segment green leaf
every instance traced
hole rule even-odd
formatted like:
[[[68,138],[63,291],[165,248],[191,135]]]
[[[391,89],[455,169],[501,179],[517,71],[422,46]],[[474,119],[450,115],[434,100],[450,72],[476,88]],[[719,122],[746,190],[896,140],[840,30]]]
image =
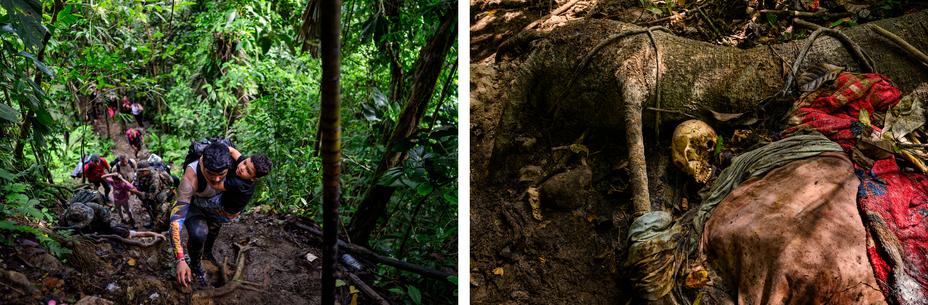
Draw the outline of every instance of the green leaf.
[[[412,299],[415,304],[421,304],[422,298],[420,291],[416,288],[414,286],[410,285],[409,287],[408,285],[408,291],[409,295]]]
[[[271,38],[267,36],[264,36],[257,40],[258,45],[261,47],[262,54],[267,54],[267,53],[273,42]]]
[[[0,0],[0,4],[7,12],[10,16],[10,20],[13,27],[22,40],[26,48],[37,50],[42,49],[42,40],[47,30],[41,23],[42,13],[42,3],[38,0]]]
[[[361,108],[361,112],[365,119],[372,122],[381,121],[381,118],[378,117],[377,109],[373,106],[369,104],[365,103],[360,103]]]
[[[373,35],[376,30],[377,24],[380,20],[380,13],[374,13],[366,20],[362,24],[362,29],[360,34],[361,40],[361,44],[366,44],[371,41],[374,35]]]
[[[18,116],[19,112],[10,106],[0,102],[0,118],[1,118],[14,123],[19,124],[20,121]]]
[[[74,4],[67,4],[63,10],[58,13],[57,17],[57,21],[66,25],[70,25],[75,23],[80,19],[72,13],[73,8]]]
[[[0,229],[11,230],[18,230],[19,226],[15,225],[15,222],[6,220],[2,220],[4,221],[0,221]]]
[[[774,13],[767,13],[766,16],[769,23],[773,26],[777,23],[777,15]]]
[[[54,124],[54,120],[51,115],[46,108],[42,107],[36,107],[32,109],[35,111],[35,119],[41,124],[47,126],[53,126]]]
[[[335,287],[341,287],[346,285],[346,283],[342,280],[340,279],[336,279],[335,283]]]
[[[0,178],[2,178],[11,181],[14,179],[14,175],[5,170],[1,168],[0,169]],[[1,103],[0,105],[2,105]]]
[[[717,141],[714,153],[713,154],[713,155],[717,155],[721,152],[723,145],[723,139],[722,135],[719,135]]]
[[[845,22],[843,19],[841,20],[839,20],[833,23],[828,27],[831,27],[832,28],[837,26]]]
[[[456,276],[450,276],[446,278],[448,279],[447,280],[451,282],[456,285],[457,283],[458,285],[458,277]]]
[[[157,33],[156,33],[152,36],[155,38],[159,38],[164,36],[164,34],[159,32]]]
[[[458,203],[458,201],[456,197],[455,197],[450,193],[445,193],[444,196],[444,198],[453,204],[457,205]]]
[[[22,183],[16,183],[6,187],[6,189],[12,192],[19,193],[23,192],[27,189],[27,185]]]
[[[7,24],[2,24],[4,25],[0,26],[0,34],[7,33],[16,33],[14,29]]]
[[[645,9],[655,14],[659,14],[657,15],[663,14],[663,11],[657,8],[653,7],[648,7]]]
[[[228,13],[226,17],[226,22],[225,26],[227,27],[231,25],[234,20],[235,20],[237,16],[237,12],[234,10],[230,10],[232,11]]]
[[[432,193],[434,188],[430,183],[422,183],[424,184],[420,184],[417,188],[417,192],[421,195],[428,195]]]
[[[400,295],[404,295],[406,294],[405,291],[399,288],[392,288],[387,290],[396,293]],[[2,228],[1,226],[0,228]]]
[[[373,100],[376,106],[381,107],[387,106],[388,104],[387,98],[385,94],[380,91],[377,87],[372,87],[371,97]]]

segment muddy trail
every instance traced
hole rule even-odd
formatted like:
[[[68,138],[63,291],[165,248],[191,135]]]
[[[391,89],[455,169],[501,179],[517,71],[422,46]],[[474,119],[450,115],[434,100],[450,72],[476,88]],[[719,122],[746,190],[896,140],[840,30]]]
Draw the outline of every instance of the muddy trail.
[[[0,245],[0,271],[4,272],[0,285],[0,304],[47,304],[53,300],[58,304],[314,304],[320,303],[322,238],[295,227],[295,223],[321,231],[316,223],[260,207],[248,211],[222,227],[213,252],[219,262],[225,261],[225,268],[203,259],[203,264],[212,287],[200,287],[193,283],[184,288],[176,281],[173,254],[169,242],[145,238],[134,240],[153,245],[146,247],[106,239],[100,240],[78,236],[71,236],[49,230],[52,224],[46,222],[34,223],[24,219],[10,219],[21,225],[28,225],[59,241],[71,253],[60,260],[33,235],[28,233],[10,234],[12,246]],[[135,153],[128,144],[121,123],[111,123],[110,131],[115,142],[114,154],[126,153],[131,159]],[[146,231],[142,224],[150,220],[135,196],[129,201],[137,222],[133,230]],[[352,297],[350,281],[345,273],[338,276],[350,284],[337,287],[337,300],[347,303]],[[351,270],[364,281],[370,283],[373,277],[369,272]],[[101,119],[93,126],[98,135],[106,134],[106,127]],[[358,301],[362,304],[372,302],[368,296],[358,292]],[[228,285],[220,283],[222,269],[227,269]],[[49,214],[56,215],[63,213],[63,205],[58,204]],[[244,286],[222,295],[217,294],[232,285]],[[138,153],[141,161],[148,157],[147,147]],[[362,259],[358,259],[367,269],[374,265]],[[61,184],[77,186],[80,179]],[[232,277],[238,268],[241,275],[233,281]],[[184,229],[183,239],[188,240]],[[158,232],[168,236],[169,232]]]
[[[807,35],[811,31],[789,28],[786,20],[755,33],[743,1],[731,1],[726,13],[717,14],[730,34],[717,40],[709,39],[702,27],[708,28],[692,10],[683,20],[652,15],[636,1],[526,1],[472,0],[470,4],[471,73],[470,102],[471,184],[471,302],[477,304],[634,304],[646,302],[638,297],[629,280],[628,253],[628,229],[634,219],[625,135],[573,128],[578,122],[563,122],[544,117],[525,123],[529,131],[513,136],[518,148],[507,150],[505,155],[493,155],[494,145],[511,87],[515,82],[533,45],[547,42],[522,43],[498,55],[496,49],[528,27],[543,33],[577,19],[608,19],[645,26],[661,25],[670,28],[677,36],[745,48],[760,44],[776,43],[783,35]],[[699,205],[698,192],[704,187],[672,164],[670,130],[661,131],[662,138],[655,138],[655,130],[644,130],[648,183],[652,202],[678,217]],[[753,144],[755,142],[726,143],[725,150],[740,150]],[[529,188],[541,179],[541,197],[536,202]],[[736,129],[718,130],[726,139],[731,139]],[[914,4],[904,9],[925,9],[924,4]],[[582,150],[569,146],[582,143]],[[545,178],[547,171],[559,173]],[[541,207],[532,209],[535,202]],[[551,16],[553,10],[561,13]]]

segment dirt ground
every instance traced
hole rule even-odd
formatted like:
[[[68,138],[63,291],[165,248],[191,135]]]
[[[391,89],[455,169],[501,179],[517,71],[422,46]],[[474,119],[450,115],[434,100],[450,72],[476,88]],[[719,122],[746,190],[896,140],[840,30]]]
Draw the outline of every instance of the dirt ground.
[[[263,285],[256,291],[238,289],[224,296],[204,299],[192,299],[193,293],[203,288],[191,283],[186,289],[176,282],[172,251],[168,241],[147,248],[110,241],[97,242],[86,238],[76,237],[67,238],[45,229],[49,224],[31,224],[50,236],[59,238],[64,246],[74,251],[62,262],[39,244],[36,238],[27,234],[14,238],[13,246],[0,245],[0,269],[17,272],[39,289],[31,294],[23,287],[6,280],[0,280],[0,304],[48,304],[49,299],[61,304],[165,304],[318,304],[321,300],[321,273],[322,239],[288,224],[295,221],[322,231],[315,223],[263,209],[252,210],[224,225],[215,245],[214,254],[218,260],[228,259],[229,273],[235,272],[235,261],[238,256],[237,248],[232,244],[251,245],[254,249],[246,252],[242,280]],[[114,153],[134,154],[126,141],[122,127],[117,122],[110,125],[115,143]],[[141,225],[149,220],[147,213],[143,212],[138,200],[134,198],[129,202],[138,223],[134,229],[144,231]],[[213,286],[219,285],[219,267],[204,259],[207,276]],[[346,305],[351,298],[348,284],[337,289],[337,299]],[[362,293],[358,295],[360,304],[368,304],[372,300]],[[370,284],[372,275],[361,270],[359,276]],[[95,130],[102,134],[106,129],[104,123],[96,123]],[[63,211],[56,209],[50,212],[56,216]],[[139,156],[147,156],[147,150],[143,149]]]
[[[624,136],[589,131],[582,144],[590,151],[585,159],[576,153],[566,164],[565,174],[581,178],[582,183],[554,185],[570,204],[553,205],[541,198],[540,220],[535,218],[527,191],[538,173],[552,168],[567,151],[551,149],[572,144],[586,131],[569,128],[567,123],[538,118],[537,122],[526,122],[535,130],[514,137],[521,147],[504,155],[493,155],[495,139],[511,86],[515,81],[529,52],[530,45],[520,46],[505,54],[496,54],[499,45],[518,34],[529,24],[570,1],[471,0],[470,5],[471,72],[470,125],[471,137],[471,303],[478,304],[641,304],[628,280],[629,271],[624,262],[628,255],[628,229],[632,221],[627,156]],[[662,138],[655,140],[654,130],[644,130],[650,199],[678,217],[699,202],[696,195],[703,186],[671,164],[669,131],[661,132]],[[606,16],[610,19],[642,25],[657,19],[639,7],[639,1],[586,1],[580,0],[561,15],[547,19],[532,29],[546,32],[574,19]],[[774,43],[786,26],[748,37],[745,30],[744,1],[729,1],[742,4],[723,14],[728,27],[742,29],[719,43],[743,44],[748,47],[761,43]],[[685,28],[664,22],[649,23],[667,26],[680,36],[695,38],[706,37],[692,28]],[[716,130],[729,139],[734,130]],[[587,166],[591,173],[582,175],[571,172],[586,172]],[[548,181],[557,181],[557,175]]]

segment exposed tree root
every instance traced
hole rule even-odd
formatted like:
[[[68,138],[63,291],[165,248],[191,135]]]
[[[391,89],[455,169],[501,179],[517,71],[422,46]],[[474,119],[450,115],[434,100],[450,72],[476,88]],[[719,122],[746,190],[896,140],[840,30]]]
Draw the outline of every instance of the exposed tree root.
[[[818,12],[791,11],[776,10],[760,10],[760,13],[770,13],[783,16],[783,15],[795,17],[808,18],[819,18],[823,17],[834,18],[840,18],[849,17],[853,15],[853,13],[847,12],[834,13]]]
[[[241,245],[237,243],[232,244],[239,249],[238,253],[238,257],[236,261],[236,270],[232,278],[233,281],[240,278],[244,266],[245,258],[244,252],[255,248],[248,245]]]
[[[250,250],[255,248],[248,245],[241,245],[234,243],[233,245],[240,249],[236,260],[238,264],[235,274],[229,282],[228,277],[228,270],[226,266],[226,259],[224,259],[223,263],[220,267],[220,282],[222,286],[217,288],[209,287],[211,288],[196,291],[191,295],[193,300],[202,299],[217,298],[226,295],[239,288],[254,291],[264,291],[254,287],[264,287],[263,285],[247,281],[237,280],[240,276],[243,269],[245,258],[245,251]]]
[[[256,291],[262,291],[264,290],[252,287],[245,285],[250,285],[259,287],[263,287],[260,284],[243,281],[241,282],[234,281],[220,287],[218,288],[212,288],[198,291],[194,292],[192,297],[194,300],[201,299],[217,298],[226,295],[239,288],[247,290]]]
[[[139,241],[135,241],[126,239],[117,235],[87,235],[87,237],[91,238],[99,242],[105,240],[103,239],[108,239],[121,242],[126,244],[133,245],[145,248],[160,244],[164,240],[157,238],[153,241],[148,243],[144,243]]]
[[[873,30],[883,36],[899,45],[902,48],[923,62],[923,63],[928,64],[928,56],[922,52],[918,50],[913,46],[898,36],[876,25],[867,25],[867,27]]]

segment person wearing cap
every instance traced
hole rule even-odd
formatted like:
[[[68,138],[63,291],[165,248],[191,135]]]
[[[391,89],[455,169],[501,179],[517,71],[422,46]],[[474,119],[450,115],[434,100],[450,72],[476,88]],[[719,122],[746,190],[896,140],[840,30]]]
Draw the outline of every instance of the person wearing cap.
[[[150,221],[143,226],[151,227],[161,214],[160,209],[162,203],[164,203],[170,190],[170,185],[163,182],[171,181],[169,177],[165,181],[164,172],[153,168],[147,160],[143,160],[138,164],[136,188],[143,193],[137,197],[142,201],[143,208],[149,213]]]
[[[164,235],[152,232],[130,230],[124,225],[117,223],[108,209],[93,202],[78,202],[71,205],[59,220],[61,226],[66,229],[76,229],[83,233],[113,234],[128,239],[135,237],[153,237],[167,240]]]

